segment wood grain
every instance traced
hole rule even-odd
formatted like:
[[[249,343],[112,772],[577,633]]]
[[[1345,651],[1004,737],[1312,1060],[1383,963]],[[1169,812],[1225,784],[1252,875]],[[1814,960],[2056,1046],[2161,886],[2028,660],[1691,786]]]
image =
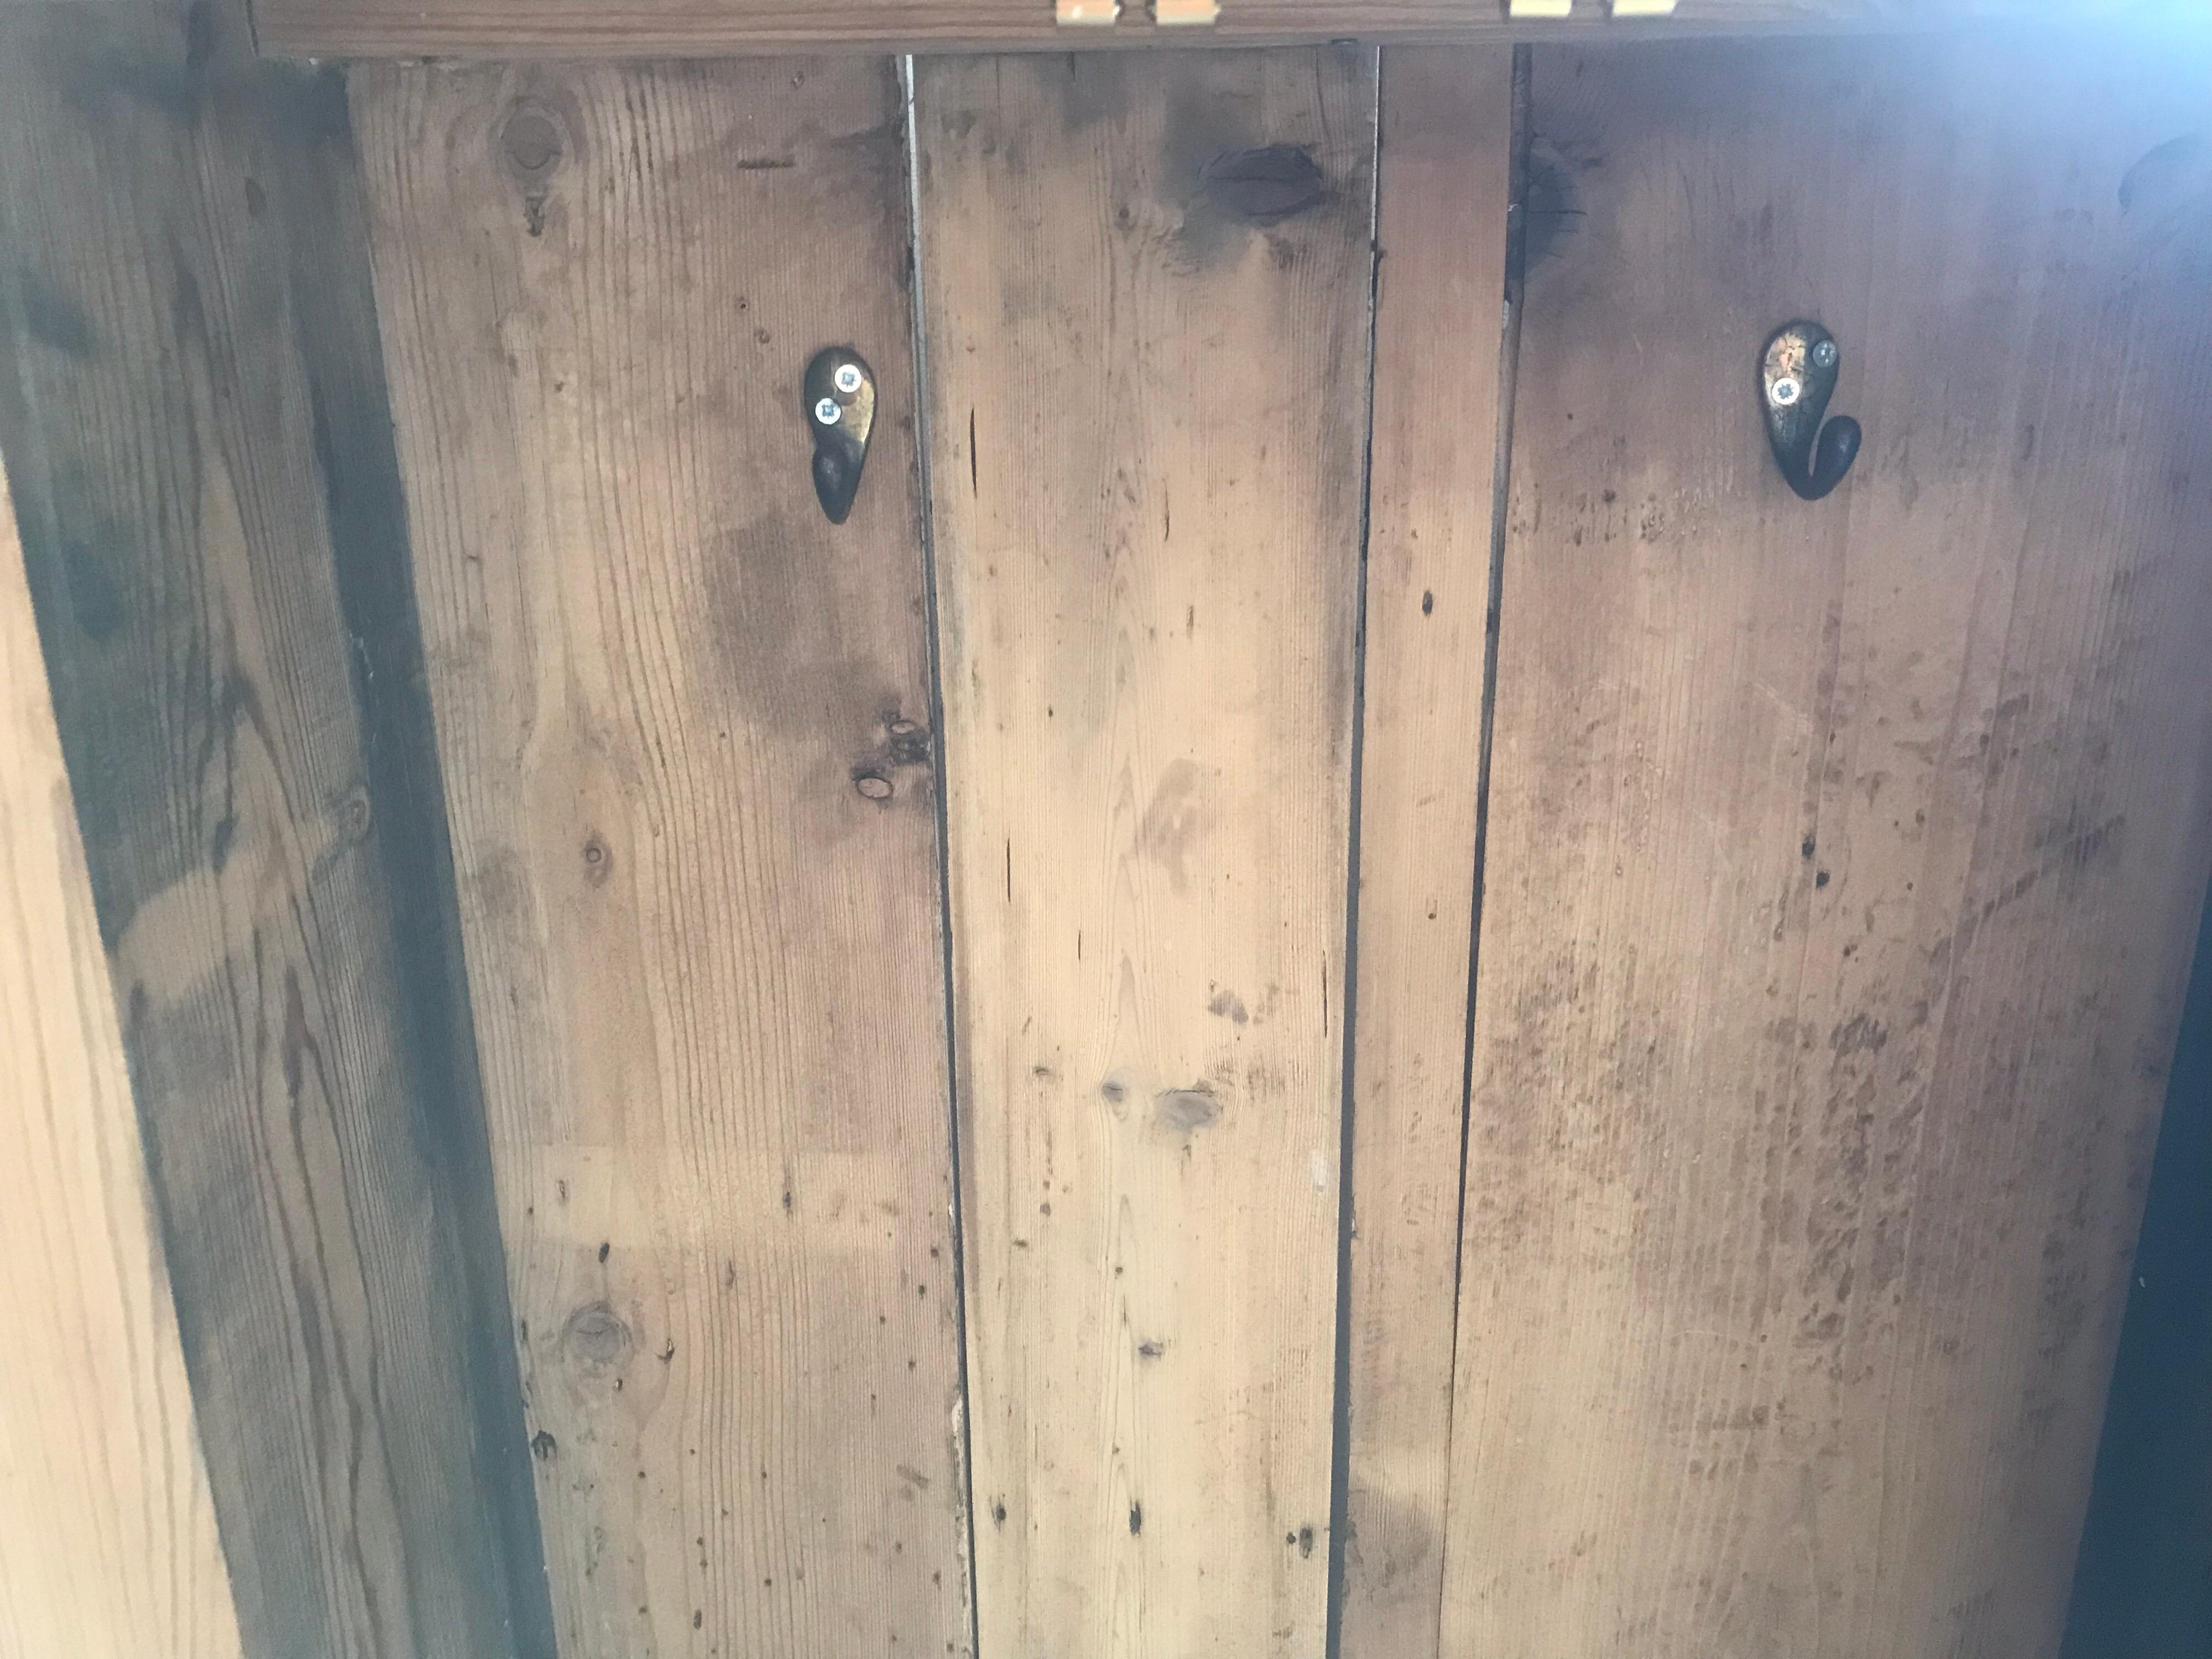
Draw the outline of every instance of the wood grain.
[[[1503,0],[1224,0],[1218,23],[1205,28],[1156,26],[1144,0],[1125,0],[1121,20],[1111,27],[1059,26],[1050,0],[260,0],[254,12],[262,49],[278,55],[319,57],[702,55],[846,47],[869,51],[1079,50],[1138,46],[1314,43],[1352,38],[1456,43],[1540,40],[1648,40],[1707,33],[1928,30],[1984,23],[2001,29],[2068,21],[2100,28],[2149,25],[2193,32],[2201,23],[2200,0],[1683,0],[1667,18],[1613,20],[1599,0],[1578,0],[1571,17],[1553,21],[1508,17]]]
[[[1347,1659],[1435,1659],[1442,1581],[1451,1405],[1468,1014],[1499,382],[1498,372],[1510,151],[1512,48],[1484,46],[1382,53],[1378,269],[1366,587],[1351,1181],[1349,1434],[1341,1648]]]
[[[406,550],[369,293],[366,232],[337,76],[252,62],[236,18],[214,7],[140,16],[53,4],[0,24],[0,427],[123,1034],[240,1630],[250,1654],[397,1656],[542,1655],[550,1638],[499,1260],[461,1010],[444,996],[439,861],[434,769],[406,678]]]
[[[951,1161],[929,684],[913,429],[902,98],[887,61],[360,73],[353,94],[374,204],[376,270],[410,500],[526,1392],[563,1659],[647,1652],[805,1656],[965,1652],[968,1640]],[[833,529],[814,500],[799,378],[811,355],[827,344],[855,346],[878,377],[875,445],[850,522]]]
[[[11,1173],[12,1198],[0,1207],[0,1319],[10,1339],[10,1383],[0,1395],[0,1653],[10,1659],[239,1659],[240,1642],[151,1204],[119,1030],[6,486],[0,481],[0,1163]]]
[[[921,232],[944,690],[981,1650],[988,1654],[1135,1655],[1157,1650],[1319,1655],[1328,1554],[1351,727],[1369,297],[1373,82],[1369,55],[1344,51],[933,61],[916,65]]]
[[[2201,311],[2212,259],[2206,63],[2195,56],[1924,43],[1911,48],[1687,46],[1636,57],[1550,49],[1536,53],[1530,238],[1478,990],[1443,1650],[1476,1659],[1595,1655],[2055,1654],[2150,1149],[2212,846],[2212,346]],[[1865,423],[1867,450],[1838,494],[1815,505],[1792,497],[1766,453],[1752,388],[1765,333],[1800,314],[1826,322],[1844,352],[1838,410]]]

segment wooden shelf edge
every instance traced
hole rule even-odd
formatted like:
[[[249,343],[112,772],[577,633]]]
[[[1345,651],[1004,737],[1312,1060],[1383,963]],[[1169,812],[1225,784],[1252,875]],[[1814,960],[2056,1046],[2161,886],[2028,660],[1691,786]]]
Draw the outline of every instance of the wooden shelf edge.
[[[260,0],[255,8],[256,40],[264,56],[320,58],[678,58],[762,54],[1063,51],[1202,46],[1281,46],[1355,40],[1373,44],[1644,40],[1724,33],[1920,33],[1954,27],[2149,26],[2203,21],[2202,0],[1683,0],[1673,16],[1611,19],[1601,0],[1577,0],[1576,15],[1564,21],[1508,18],[1499,0],[1224,0],[1219,23],[1206,28],[1155,27],[1141,3],[1129,3],[1114,27],[1069,29],[1056,26],[1050,0],[846,0],[811,6],[789,0],[638,0],[602,7],[574,0],[473,0],[431,7],[374,0]]]

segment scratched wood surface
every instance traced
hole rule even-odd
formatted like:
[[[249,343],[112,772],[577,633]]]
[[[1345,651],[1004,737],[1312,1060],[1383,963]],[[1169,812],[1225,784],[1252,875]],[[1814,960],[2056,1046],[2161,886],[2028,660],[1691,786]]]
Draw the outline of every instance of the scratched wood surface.
[[[923,314],[928,343],[965,1207],[979,1619],[984,1653],[1133,1655],[1157,1648],[1319,1655],[1326,1600],[1352,676],[1367,337],[1373,83],[1369,54],[1339,52],[927,61],[916,64]]]
[[[2067,20],[2101,27],[2150,24],[2194,30],[2201,21],[2201,0],[1681,0],[1671,16],[1614,19],[1602,0],[1577,0],[1571,17],[1554,21],[1510,17],[1499,0],[1225,0],[1212,27],[1156,26],[1146,0],[1126,0],[1113,27],[1060,27],[1051,0],[259,0],[254,16],[264,51],[311,57],[708,55],[781,50],[1066,50],[1407,39],[1461,43],[1601,37],[1613,41],[1679,38],[1690,33],[1894,31],[1979,26],[2003,28]]]
[[[887,60],[829,64],[358,72],[353,91],[375,210],[376,270],[410,499],[531,1431],[563,1656],[963,1653],[968,1645],[951,1165],[930,711],[904,270],[908,244],[900,89]],[[833,529],[814,501],[799,377],[811,354],[849,343],[873,365],[884,399],[854,515]]]
[[[1498,359],[1511,130],[1511,47],[1387,51],[1382,57],[1378,271],[1366,599],[1351,1173],[1347,1531],[1343,1545],[1342,1650],[1347,1659],[1435,1659],[1442,1581],[1452,1388],[1468,987],[1499,388]]]
[[[1982,46],[1680,47],[1638,57],[1544,49],[1534,58],[1535,162],[1479,980],[1443,1651],[1474,1659],[1665,1655],[2054,1654],[2212,829],[2212,339],[2202,325],[2212,240],[2204,56]],[[1844,352],[1837,410],[1865,423],[1866,452],[1839,491],[1817,505],[1791,496],[1766,455],[1752,387],[1765,332],[1797,314],[1824,320]]]
[[[0,1161],[10,1173],[12,1196],[0,1209],[0,1319],[10,1335],[10,1382],[0,1395],[0,1654],[10,1658],[240,1659],[241,1646],[150,1198],[119,1030],[7,488],[0,481]]]
[[[442,985],[434,762],[406,672],[405,557],[349,134],[336,76],[252,62],[240,21],[217,6],[137,14],[51,4],[0,21],[0,429],[148,1157],[181,1337],[246,1651],[258,1656],[538,1656],[550,1641],[485,1164],[467,1054]]]

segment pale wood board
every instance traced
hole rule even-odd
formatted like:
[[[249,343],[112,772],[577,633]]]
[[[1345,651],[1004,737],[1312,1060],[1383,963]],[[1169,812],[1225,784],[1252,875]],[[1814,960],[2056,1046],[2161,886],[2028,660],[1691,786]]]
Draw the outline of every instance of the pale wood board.
[[[981,1650],[988,1654],[1322,1653],[1328,1559],[1352,710],[1370,264],[1371,53],[1340,51],[922,61],[916,65],[921,234],[944,693]]]
[[[1225,0],[1211,27],[1158,26],[1146,0],[1125,0],[1112,26],[1060,25],[1050,0],[262,0],[254,11],[262,49],[276,55],[315,57],[707,55],[842,47],[865,51],[1079,50],[1310,43],[1356,39],[1459,43],[1547,40],[1650,40],[1704,33],[1907,31],[1982,26],[2004,30],[2060,22],[2094,27],[2168,27],[2193,33],[2201,24],[2201,0],[1682,0],[1671,16],[1613,18],[1601,0],[1577,0],[1571,16],[1554,20],[1510,16],[1502,0]]]
[[[2016,1659],[2055,1653],[2212,829],[2211,339],[2203,324],[2212,261],[2211,81],[2202,58],[1987,43],[1536,52],[1531,226],[1480,961],[1443,1651],[1468,1659],[1928,1654]],[[1834,496],[1808,505],[1774,471],[1758,416],[1753,364],[1768,331],[1800,314],[1832,328],[1844,353],[1838,411],[1865,423],[1866,453]]]
[[[351,89],[374,205],[376,274],[417,556],[427,659],[446,769],[465,943],[562,1659],[637,1654],[832,1656],[964,1653],[968,1642],[949,1119],[924,592],[913,422],[902,100],[889,61],[356,72]],[[814,351],[855,346],[881,387],[873,449],[849,523],[831,527],[814,500],[799,377]],[[860,792],[864,772],[890,782],[888,799]]]
[[[0,480],[0,1166],[9,1171],[10,1199],[0,1207],[0,1320],[10,1336],[9,1383],[0,1394],[0,1654],[9,1659],[238,1659],[241,1646],[154,1216],[119,1030],[6,485]]]
[[[405,663],[405,550],[344,97],[336,73],[255,62],[234,12],[49,6],[0,18],[0,429],[129,1063],[183,1348],[246,1651],[282,1657],[538,1655],[550,1638],[499,1263],[467,1055],[440,988],[440,850],[417,833],[437,799],[427,726],[413,721]]]
[[[1440,1605],[1451,1406],[1472,905],[1476,890],[1477,823],[1511,130],[1512,47],[1387,51],[1382,55],[1379,243],[1366,592],[1351,1181],[1347,1486],[1341,1649],[1347,1659],[1435,1659]]]

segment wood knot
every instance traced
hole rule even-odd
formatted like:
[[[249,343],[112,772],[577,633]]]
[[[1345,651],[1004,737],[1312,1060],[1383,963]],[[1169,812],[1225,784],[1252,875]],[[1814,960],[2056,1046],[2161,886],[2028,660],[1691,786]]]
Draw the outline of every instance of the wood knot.
[[[563,125],[557,112],[543,104],[526,100],[513,107],[501,130],[498,145],[502,165],[512,178],[526,188],[542,187],[559,167],[568,148]]]
[[[894,787],[889,780],[873,771],[860,771],[854,775],[854,781],[856,789],[864,798],[878,802],[889,799],[894,793]]]
[[[629,1325],[604,1301],[590,1304],[574,1310],[565,1324],[562,1338],[562,1350],[571,1362],[588,1372],[598,1373],[616,1368],[626,1358],[634,1343]]]
[[[523,99],[514,105],[498,132],[496,148],[499,166],[521,192],[526,229],[532,238],[544,234],[551,183],[572,147],[570,125],[550,106],[532,99]]]
[[[1208,199],[1226,213],[1255,225],[1271,225],[1314,208],[1327,198],[1326,176],[1313,155],[1301,146],[1275,144],[1217,155],[1202,166],[1200,182]]]
[[[595,831],[589,835],[584,843],[581,854],[586,880],[593,887],[604,886],[611,873],[613,860],[611,851],[600,836]]]
[[[341,803],[339,815],[343,835],[350,844],[360,845],[368,840],[374,823],[374,811],[371,799],[366,786],[357,782],[346,793]]]
[[[1156,1097],[1156,1116],[1161,1126],[1170,1131],[1188,1135],[1213,1124],[1220,1116],[1220,1106],[1211,1090],[1201,1085],[1191,1088],[1164,1091]]]

